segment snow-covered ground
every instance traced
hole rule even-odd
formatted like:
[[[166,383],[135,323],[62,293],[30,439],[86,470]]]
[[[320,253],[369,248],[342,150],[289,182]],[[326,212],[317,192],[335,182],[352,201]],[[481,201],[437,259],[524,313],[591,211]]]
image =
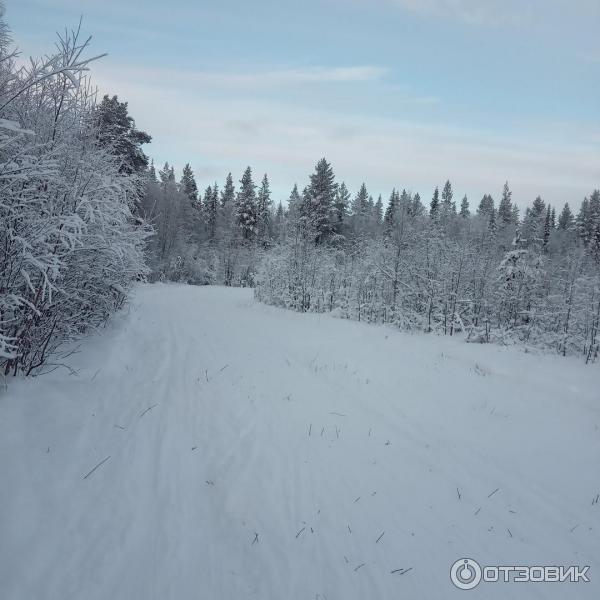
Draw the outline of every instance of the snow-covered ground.
[[[297,314],[254,303],[251,290],[150,285],[138,287],[130,307],[105,330],[81,343],[81,352],[69,359],[75,375],[63,369],[40,378],[11,382],[0,398],[0,599],[5,600],[183,599],[238,600],[243,598],[324,600],[479,598],[600,598],[600,404],[600,370],[573,359],[535,355],[489,346],[469,345],[457,339],[402,334],[396,330],[309,314]],[[469,556],[486,565],[590,565],[590,583],[482,583],[472,592],[455,589],[448,576],[452,562]]]

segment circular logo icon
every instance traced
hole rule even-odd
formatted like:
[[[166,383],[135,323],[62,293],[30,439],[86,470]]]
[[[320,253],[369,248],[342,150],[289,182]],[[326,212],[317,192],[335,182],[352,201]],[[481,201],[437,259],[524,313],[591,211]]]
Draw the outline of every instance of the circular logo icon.
[[[480,566],[475,560],[468,558],[463,558],[456,561],[452,566],[450,572],[451,579],[454,585],[460,589],[467,590],[475,588],[481,580],[482,576],[482,571]]]

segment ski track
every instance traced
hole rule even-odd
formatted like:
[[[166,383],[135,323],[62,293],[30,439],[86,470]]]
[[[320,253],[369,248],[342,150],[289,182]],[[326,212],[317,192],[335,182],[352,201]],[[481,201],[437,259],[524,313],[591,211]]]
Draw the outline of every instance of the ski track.
[[[485,564],[590,564],[591,584],[483,584],[469,593],[471,598],[600,598],[600,505],[591,502],[600,489],[600,378],[598,369],[570,360],[419,335],[316,315],[301,315],[254,303],[250,290],[163,285],[139,286],[129,307],[104,330],[85,340],[71,362],[77,374],[60,370],[40,378],[13,382],[0,398],[0,598],[7,600],[300,598],[326,600],[466,597],[450,584],[449,569],[454,560],[470,556]],[[108,460],[84,480],[84,475],[109,455]]]

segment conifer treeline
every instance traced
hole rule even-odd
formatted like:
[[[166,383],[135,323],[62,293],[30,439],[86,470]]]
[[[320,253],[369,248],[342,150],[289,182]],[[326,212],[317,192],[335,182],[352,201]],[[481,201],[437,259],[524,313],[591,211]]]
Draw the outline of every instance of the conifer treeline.
[[[324,158],[319,161],[301,192],[295,184],[285,206],[281,201],[274,207],[266,174],[258,187],[248,166],[236,187],[230,173],[221,189],[216,182],[200,195],[190,165],[186,165],[180,183],[176,183],[173,170],[167,163],[157,176],[152,165],[142,212],[157,228],[152,254],[153,278],[195,283],[255,286],[258,299],[302,311],[334,311],[347,318],[395,324],[404,328],[453,334],[464,331],[470,340],[526,344],[554,349],[563,354],[583,353],[588,362],[598,355],[598,322],[600,314],[600,193],[597,189],[584,199],[576,217],[566,202],[559,212],[537,196],[521,217],[507,182],[497,203],[490,193],[483,196],[473,211],[466,195],[458,203],[450,181],[435,189],[428,204],[415,192],[393,190],[385,206],[381,195],[375,201],[364,182],[353,197],[344,182],[337,183],[332,167]]]

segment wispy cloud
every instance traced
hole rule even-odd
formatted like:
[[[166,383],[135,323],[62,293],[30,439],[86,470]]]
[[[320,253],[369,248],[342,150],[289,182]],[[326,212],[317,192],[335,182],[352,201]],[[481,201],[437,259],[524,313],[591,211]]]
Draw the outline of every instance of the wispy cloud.
[[[184,85],[165,85],[161,78],[150,79],[138,72],[135,77],[128,71],[119,74],[118,69],[110,69],[108,74],[99,78],[102,89],[115,90],[127,100],[140,128],[147,130],[155,137],[149,153],[160,163],[166,160],[180,167],[189,161],[199,176],[200,186],[222,180],[228,171],[241,172],[246,164],[251,164],[260,173],[269,172],[276,196],[285,198],[295,180],[302,184],[318,158],[324,155],[333,162],[337,175],[355,189],[363,179],[372,186],[371,192],[388,194],[393,186],[406,186],[425,195],[450,176],[458,193],[467,193],[474,202],[485,192],[499,193],[505,180],[509,180],[516,200],[523,206],[539,194],[552,203],[560,204],[566,200],[574,204],[597,185],[597,167],[600,157],[597,148],[585,142],[571,130],[560,132],[554,141],[543,140],[538,131],[523,131],[520,136],[403,120],[398,118],[355,114],[348,110],[322,109],[317,102],[313,108],[291,105],[286,100],[267,95],[250,97],[239,88],[239,93],[201,94]]]
[[[184,85],[189,88],[196,85],[251,89],[262,87],[291,87],[299,85],[349,83],[366,82],[380,80],[385,76],[388,71],[385,67],[367,65],[334,67],[316,66],[294,68],[229,72],[225,70],[215,71],[192,69],[185,70],[177,69],[109,65],[111,71],[115,71],[117,75],[127,78],[133,76],[137,79],[144,79],[148,81],[159,81],[171,85]],[[106,69],[105,65],[101,65],[100,69]]]
[[[445,0],[384,0],[417,14],[442,18],[452,18],[472,25],[531,25],[541,23],[548,19],[554,20],[558,16],[557,25],[561,22],[560,17],[566,18],[576,16],[584,21],[586,17],[599,16],[599,6],[597,0]]]

